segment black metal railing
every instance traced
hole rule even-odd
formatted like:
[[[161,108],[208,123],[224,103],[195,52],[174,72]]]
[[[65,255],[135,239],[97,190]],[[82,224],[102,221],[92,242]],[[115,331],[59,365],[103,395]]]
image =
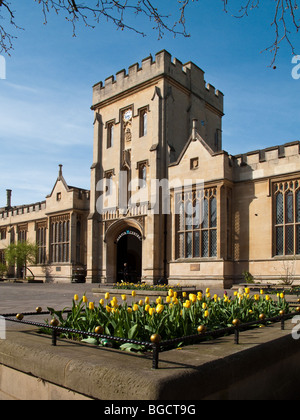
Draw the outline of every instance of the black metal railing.
[[[206,331],[202,333],[165,340],[155,343],[148,341],[143,341],[118,337],[90,332],[58,326],[54,326],[29,320],[24,320],[25,317],[40,315],[51,315],[52,313],[48,311],[43,311],[41,312],[31,312],[23,313],[23,319],[21,320],[16,318],[18,314],[4,314],[0,315],[3,318],[7,321],[22,324],[34,326],[42,329],[51,331],[52,335],[52,345],[57,346],[57,339],[60,333],[77,334],[83,336],[101,339],[105,339],[119,343],[128,343],[142,346],[146,349],[152,351],[152,369],[158,369],[159,363],[159,354],[172,348],[178,343],[189,344],[196,344],[205,341],[230,335],[234,335],[234,344],[240,344],[240,332],[244,331],[259,325],[266,325],[281,322],[281,330],[285,330],[285,321],[300,313],[297,311],[273,317],[261,319],[245,323],[238,323],[232,326],[211,331]],[[64,313],[68,313],[72,311],[65,310]]]

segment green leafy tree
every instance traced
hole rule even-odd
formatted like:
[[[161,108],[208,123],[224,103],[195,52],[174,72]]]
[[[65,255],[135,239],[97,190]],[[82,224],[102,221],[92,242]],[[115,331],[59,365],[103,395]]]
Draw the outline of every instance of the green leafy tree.
[[[0,279],[3,278],[7,271],[7,266],[5,264],[1,263],[0,264]]]
[[[25,277],[26,273],[27,265],[31,265],[36,263],[36,258],[38,249],[37,245],[31,243],[27,241],[21,242],[11,244],[6,248],[5,253],[5,259],[8,266],[13,267],[17,267],[18,271],[25,266],[24,275]]]

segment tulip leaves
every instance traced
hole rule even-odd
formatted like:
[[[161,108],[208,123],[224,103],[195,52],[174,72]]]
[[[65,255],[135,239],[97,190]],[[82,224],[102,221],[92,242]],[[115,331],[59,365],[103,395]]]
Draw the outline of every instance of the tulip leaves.
[[[206,331],[211,331],[232,326],[234,320],[238,320],[243,323],[259,320],[262,313],[266,318],[280,315],[280,311],[289,312],[289,307],[284,297],[279,295],[277,300],[272,300],[268,295],[264,296],[263,294],[251,296],[247,293],[238,293],[233,297],[229,298],[226,294],[222,298],[215,295],[211,297],[209,292],[204,295],[199,291],[198,295],[190,294],[188,298],[179,299],[170,292],[165,302],[161,297],[154,302],[149,302],[149,298],[129,306],[124,302],[120,305],[115,297],[110,302],[108,295],[106,301],[100,301],[98,305],[91,302],[89,304],[85,296],[79,301],[77,295],[70,310],[57,311],[52,308],[48,308],[52,316],[57,318],[61,327],[80,331],[91,332],[101,331],[98,337],[81,337],[77,334],[64,332],[63,337],[81,340],[86,343],[94,345],[119,347],[121,350],[137,352],[145,349],[142,345],[130,343],[118,344],[113,337],[148,342],[153,334],[158,334],[162,340],[168,340],[196,334],[199,326],[205,327]],[[107,340],[107,336],[112,337],[111,340]]]

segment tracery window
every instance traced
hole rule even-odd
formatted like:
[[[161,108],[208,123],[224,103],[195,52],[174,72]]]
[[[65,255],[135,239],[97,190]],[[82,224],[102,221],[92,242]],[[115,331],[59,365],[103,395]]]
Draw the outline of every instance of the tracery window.
[[[18,227],[18,242],[19,242],[23,243],[27,241],[27,236],[28,226],[26,225],[21,225],[19,226]]]
[[[114,122],[109,122],[107,125],[107,148],[109,148],[113,147],[114,137]]]
[[[203,190],[198,190],[176,194],[177,234],[177,248],[176,250],[177,258],[186,258],[217,257],[217,208],[216,187]]]
[[[47,231],[47,223],[45,222],[43,223],[38,223],[36,229],[36,242],[38,247],[37,258],[37,264],[45,264],[46,262],[46,251]]]
[[[292,181],[276,183],[274,187],[274,197],[275,219],[274,223],[275,251],[275,255],[280,256],[300,255],[300,180],[294,180]]]
[[[69,262],[70,258],[69,252],[70,250],[70,215],[69,214],[65,215],[57,216],[51,218],[51,263],[64,263]]]
[[[140,116],[140,137],[143,137],[147,135],[148,123],[148,109],[146,108],[142,110],[141,109]]]
[[[5,228],[1,228],[0,231],[0,240],[5,240],[6,238],[6,233],[7,229]]]

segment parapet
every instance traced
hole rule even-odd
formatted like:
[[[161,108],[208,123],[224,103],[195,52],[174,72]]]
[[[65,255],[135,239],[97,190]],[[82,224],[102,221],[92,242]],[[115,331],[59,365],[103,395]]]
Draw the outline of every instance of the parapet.
[[[223,94],[211,85],[207,85],[204,79],[204,72],[198,66],[191,62],[184,64],[176,58],[172,59],[171,54],[164,49],[155,55],[155,60],[151,55],[142,60],[141,67],[138,62],[130,66],[127,73],[125,69],[105,79],[105,82],[100,82],[93,86],[93,102],[92,109],[96,109],[102,103],[122,93],[146,83],[155,78],[161,77],[170,78],[174,80],[185,88],[203,99],[212,106],[216,108],[223,114]]]
[[[46,201],[42,201],[44,202],[40,202],[32,204],[13,207],[9,209],[0,209],[0,220],[5,219],[16,216],[22,216],[30,213],[42,211],[46,209]]]
[[[235,166],[248,166],[253,164],[266,162],[277,161],[281,159],[286,158],[293,156],[299,156],[300,152],[300,141],[296,141],[281,145],[253,151],[233,156],[233,161],[234,159]]]
[[[275,175],[299,172],[300,164],[300,142],[296,141],[277,146],[266,148],[267,149],[258,150],[230,157],[234,172],[234,179],[237,181],[242,181],[266,177],[270,177]]]

